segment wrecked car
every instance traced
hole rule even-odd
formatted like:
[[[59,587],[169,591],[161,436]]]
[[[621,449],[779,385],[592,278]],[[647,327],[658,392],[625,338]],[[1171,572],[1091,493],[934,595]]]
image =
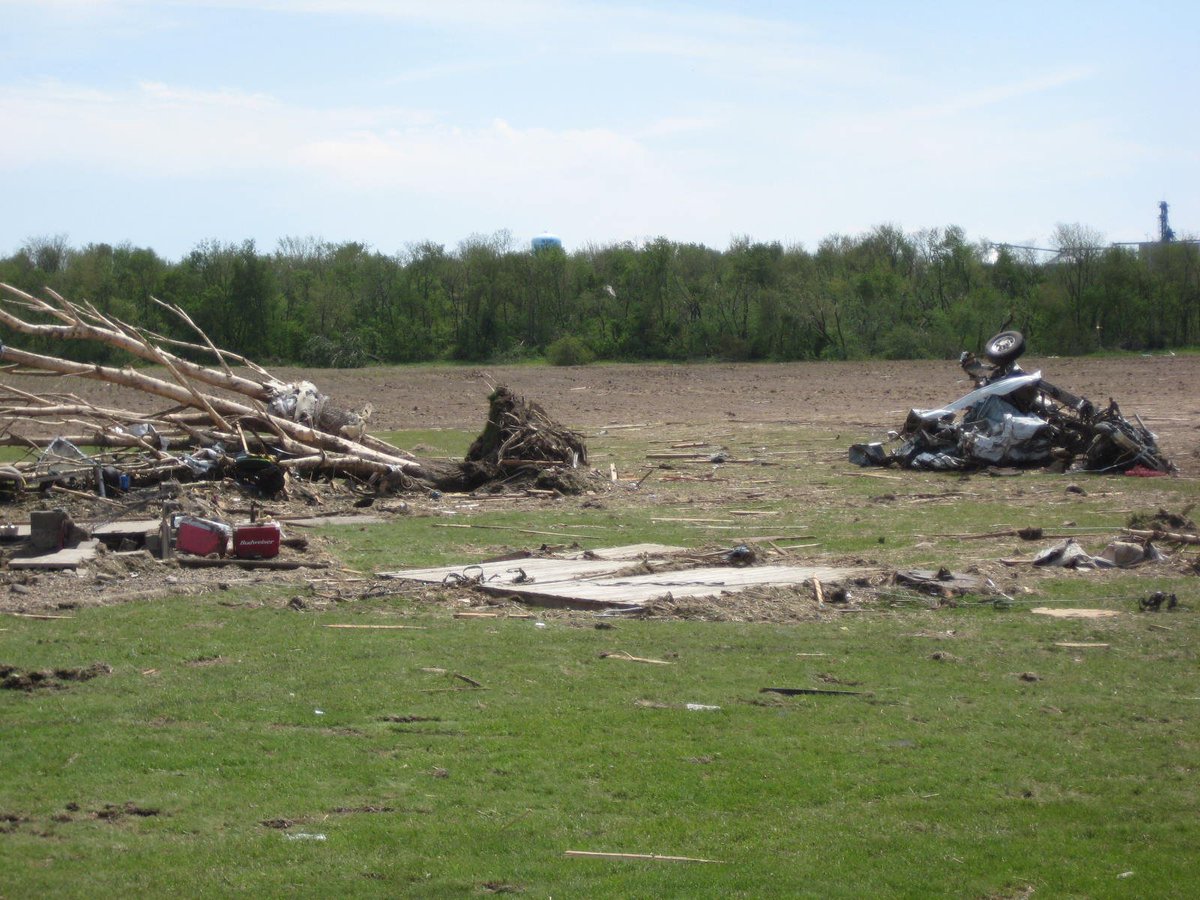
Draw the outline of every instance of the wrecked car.
[[[1129,472],[1135,474],[1168,474],[1176,470],[1159,450],[1156,438],[1135,414],[1133,422],[1125,418],[1114,400],[1102,408],[1045,380],[1040,371],[1025,373],[1016,362],[1026,349],[1025,337],[1018,331],[1002,331],[986,343],[982,360],[966,350],[960,357],[960,366],[973,379],[975,390],[937,409],[910,410],[902,430],[889,436],[900,444],[889,452],[882,442],[852,445],[849,450],[849,461],[862,466],[895,466],[925,470],[968,470],[989,467],[1047,467],[1060,472],[1072,467],[1095,472]]]

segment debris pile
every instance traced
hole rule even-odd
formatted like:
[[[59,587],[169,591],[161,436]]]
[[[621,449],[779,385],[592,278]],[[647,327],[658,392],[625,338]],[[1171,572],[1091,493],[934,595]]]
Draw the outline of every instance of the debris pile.
[[[1171,474],[1176,469],[1159,451],[1156,438],[1135,414],[1133,423],[1124,417],[1115,401],[1102,408],[1044,380],[1040,371],[1027,374],[1015,363],[1026,347],[1022,334],[1008,330],[992,338],[985,349],[983,362],[967,351],[962,354],[959,364],[973,378],[976,390],[938,409],[910,411],[901,431],[892,435],[901,444],[889,452],[882,443],[856,444],[849,449],[849,461],[862,466],[891,466],[927,470],[968,470],[989,467],[1049,467],[1061,472],[1076,467],[1088,471],[1151,475]]]
[[[95,404],[69,393],[32,393],[0,384],[0,445],[25,447],[37,452],[37,459],[0,467],[0,499],[51,485],[109,497],[169,479],[184,481],[231,478],[269,498],[285,496],[295,477],[348,477],[368,493],[385,494],[405,490],[468,490],[521,469],[577,468],[587,461],[581,437],[553,422],[537,404],[527,404],[502,387],[493,392],[488,423],[465,461],[423,460],[366,432],[371,406],[356,411],[340,407],[308,381],[285,382],[245,357],[217,348],[181,307],[160,303],[195,338],[188,342],[127,324],[87,303],[74,303],[47,289],[47,301],[0,283],[0,327],[44,341],[82,341],[162,368],[162,377],[132,368],[85,363],[0,344],[0,359],[10,374],[71,375],[125,387],[169,405],[153,414]]]

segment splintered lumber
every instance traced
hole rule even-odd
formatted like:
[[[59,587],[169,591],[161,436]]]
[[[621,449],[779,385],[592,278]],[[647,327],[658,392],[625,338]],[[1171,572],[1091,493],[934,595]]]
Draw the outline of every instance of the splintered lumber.
[[[1200,545],[1200,535],[1176,532],[1172,532],[1155,529],[1150,530],[1123,528],[1123,533],[1133,536],[1162,542],[1187,544],[1192,545]]]

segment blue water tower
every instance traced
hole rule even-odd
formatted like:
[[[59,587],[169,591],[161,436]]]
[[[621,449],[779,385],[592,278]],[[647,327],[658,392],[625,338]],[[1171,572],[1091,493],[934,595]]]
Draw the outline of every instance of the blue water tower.
[[[562,250],[563,246],[560,238],[550,233],[542,233],[532,238],[531,243],[532,251],[536,253],[544,250],[555,249]]]

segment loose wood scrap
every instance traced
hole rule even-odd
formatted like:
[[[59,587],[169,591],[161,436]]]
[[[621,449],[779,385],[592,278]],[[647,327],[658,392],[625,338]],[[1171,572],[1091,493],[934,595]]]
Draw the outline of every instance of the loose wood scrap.
[[[599,654],[599,658],[605,659],[606,658],[618,659],[626,661],[660,665],[672,665],[670,661],[648,658],[637,657],[623,651],[607,651]]]
[[[563,854],[568,857],[579,858],[608,859],[641,860],[677,862],[716,863],[722,863],[722,861],[714,859],[652,854],[568,850]]]
[[[589,535],[542,531],[522,528],[515,526],[494,525],[474,523],[433,523],[433,527],[446,528],[458,528],[483,529],[509,531],[540,536],[546,536],[579,539],[588,539]]]
[[[1193,545],[1200,545],[1200,535],[1187,533],[1166,531],[1155,529],[1143,529],[1123,528],[1122,532],[1129,535],[1153,541]]]

